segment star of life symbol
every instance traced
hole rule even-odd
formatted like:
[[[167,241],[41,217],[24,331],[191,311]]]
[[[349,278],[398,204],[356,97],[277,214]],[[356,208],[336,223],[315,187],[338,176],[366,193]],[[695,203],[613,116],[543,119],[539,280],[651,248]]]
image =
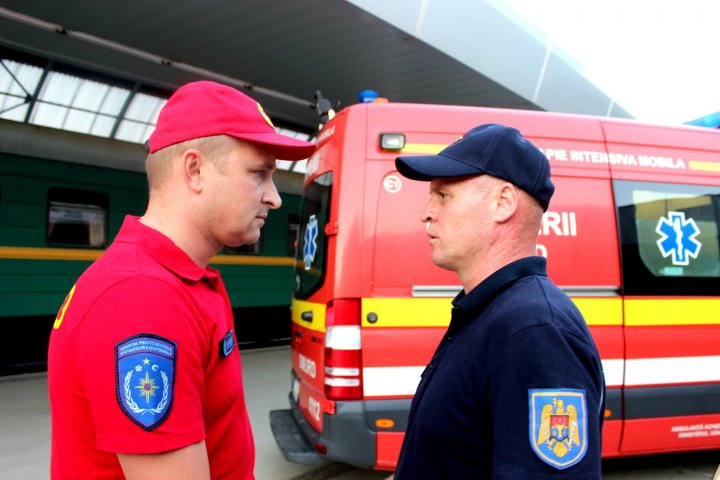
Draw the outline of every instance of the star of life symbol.
[[[317,220],[315,215],[310,215],[304,236],[303,257],[304,258],[305,270],[309,270],[314,260],[317,250],[316,240],[318,235],[318,227]]]
[[[694,238],[701,233],[695,222],[692,218],[686,219],[684,212],[676,212],[670,211],[667,218],[661,217],[655,230],[661,237],[657,242],[658,247],[663,257],[673,256],[671,260],[673,265],[689,265],[690,258],[696,259],[702,246],[700,242]]]

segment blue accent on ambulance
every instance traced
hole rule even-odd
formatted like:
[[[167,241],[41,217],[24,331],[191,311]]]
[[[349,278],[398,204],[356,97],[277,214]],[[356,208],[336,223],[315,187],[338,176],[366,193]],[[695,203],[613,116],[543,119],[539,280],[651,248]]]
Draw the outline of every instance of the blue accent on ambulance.
[[[316,241],[318,236],[318,223],[315,215],[311,215],[309,218],[304,237],[303,255],[305,267],[306,270],[309,270],[315,258],[317,251],[317,245]]]
[[[689,265],[690,257],[696,258],[702,246],[702,244],[694,238],[701,232],[692,218],[685,219],[685,212],[672,212],[668,212],[668,218],[662,217],[659,220],[655,231],[662,237],[656,242],[664,258],[672,255],[672,265]]]

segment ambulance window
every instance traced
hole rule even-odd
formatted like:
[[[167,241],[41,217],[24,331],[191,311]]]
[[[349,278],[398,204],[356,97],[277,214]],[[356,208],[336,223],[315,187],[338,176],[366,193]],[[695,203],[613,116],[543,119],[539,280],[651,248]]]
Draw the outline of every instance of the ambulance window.
[[[333,178],[332,171],[320,176],[305,188],[301,202],[298,237],[296,253],[295,282],[295,298],[306,299],[323,285],[327,266],[326,262],[327,240],[325,229],[330,213],[330,202]]]
[[[718,231],[718,224],[720,217],[720,187],[712,187],[638,182],[616,181],[614,185],[622,249],[623,281],[624,293],[634,295],[717,295],[720,287],[720,253]]]
[[[81,190],[58,188],[49,188],[48,195],[47,239],[48,244],[55,246],[100,248],[106,245],[107,238],[107,223],[109,200],[106,193]]]

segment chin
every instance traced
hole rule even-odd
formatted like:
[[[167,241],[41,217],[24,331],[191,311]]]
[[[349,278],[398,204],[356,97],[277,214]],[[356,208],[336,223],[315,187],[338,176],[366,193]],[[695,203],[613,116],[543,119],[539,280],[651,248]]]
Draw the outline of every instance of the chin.
[[[231,240],[223,244],[229,247],[238,247],[244,245],[249,245],[254,243],[258,241],[260,237],[260,233],[256,232],[255,234],[242,234],[234,235]]]
[[[431,259],[432,263],[438,267],[447,270],[452,271],[456,271],[452,264],[446,260],[443,259],[439,257],[434,257],[434,255]]]

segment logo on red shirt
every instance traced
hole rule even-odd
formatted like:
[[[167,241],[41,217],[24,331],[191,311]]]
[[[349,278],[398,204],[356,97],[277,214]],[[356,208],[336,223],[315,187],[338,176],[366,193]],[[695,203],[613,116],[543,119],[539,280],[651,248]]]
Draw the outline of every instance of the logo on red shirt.
[[[140,334],[121,341],[115,346],[116,356],[116,369],[117,399],[122,410],[132,421],[145,430],[151,431],[158,427],[167,417],[172,406],[176,353],[176,342],[151,334]]]

